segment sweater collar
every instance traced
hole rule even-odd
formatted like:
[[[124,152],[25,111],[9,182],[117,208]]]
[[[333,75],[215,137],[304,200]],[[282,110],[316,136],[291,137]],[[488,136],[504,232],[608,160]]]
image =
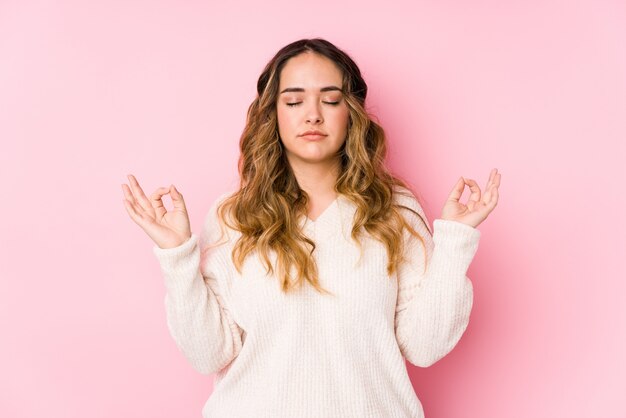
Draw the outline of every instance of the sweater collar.
[[[339,193],[337,197],[314,221],[306,216],[301,217],[300,225],[305,234],[315,240],[321,240],[330,238],[340,233],[342,233],[349,238],[350,231],[355,208],[351,201]]]

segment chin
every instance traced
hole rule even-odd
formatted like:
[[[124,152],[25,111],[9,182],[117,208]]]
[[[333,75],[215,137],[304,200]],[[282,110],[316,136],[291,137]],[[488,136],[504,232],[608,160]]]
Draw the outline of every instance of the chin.
[[[334,159],[335,154],[319,153],[308,153],[305,152],[301,153],[291,153],[293,159],[309,163],[317,163],[328,162]]]

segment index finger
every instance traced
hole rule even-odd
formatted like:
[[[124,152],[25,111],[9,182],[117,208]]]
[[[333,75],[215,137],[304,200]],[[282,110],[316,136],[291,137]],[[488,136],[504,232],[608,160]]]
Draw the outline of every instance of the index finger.
[[[136,179],[132,174],[128,174],[127,176],[129,180],[133,194],[136,195],[136,200],[144,210],[150,210],[153,206],[148,199]]]
[[[150,196],[150,203],[153,209],[155,210],[157,218],[163,217],[167,211],[161,198],[164,195],[169,193],[169,188],[164,187],[160,187]]]

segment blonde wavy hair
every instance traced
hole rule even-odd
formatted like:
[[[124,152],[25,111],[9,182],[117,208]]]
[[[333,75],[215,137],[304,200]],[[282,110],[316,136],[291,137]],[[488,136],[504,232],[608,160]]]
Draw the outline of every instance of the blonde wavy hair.
[[[248,108],[246,124],[240,139],[240,155],[238,165],[240,180],[239,190],[222,201],[216,208],[220,223],[242,233],[232,249],[231,258],[239,274],[247,256],[257,250],[268,273],[274,274],[276,268],[282,291],[286,293],[308,282],[321,294],[333,294],[320,285],[317,267],[312,255],[317,245],[299,227],[297,220],[307,213],[308,195],[299,186],[288,162],[278,133],[277,118],[277,107],[280,73],[286,62],[291,58],[305,52],[317,53],[333,61],[343,72],[342,92],[349,109],[348,135],[344,144],[338,152],[342,167],[335,185],[335,191],[355,204],[356,208],[351,235],[358,245],[362,254],[361,237],[364,230],[372,237],[385,244],[388,257],[387,271],[390,276],[397,270],[399,264],[405,261],[403,234],[404,228],[420,240],[425,252],[424,239],[412,228],[399,209],[406,209],[417,215],[431,233],[428,223],[413,209],[396,203],[393,198],[399,187],[415,195],[405,181],[391,173],[385,165],[386,140],[383,128],[372,119],[365,109],[367,86],[356,64],[350,57],[327,40],[316,38],[295,41],[280,49],[264,68],[257,82],[257,96]],[[276,254],[276,266],[272,266],[269,255],[271,250]],[[292,268],[298,273],[296,279],[291,279]]]

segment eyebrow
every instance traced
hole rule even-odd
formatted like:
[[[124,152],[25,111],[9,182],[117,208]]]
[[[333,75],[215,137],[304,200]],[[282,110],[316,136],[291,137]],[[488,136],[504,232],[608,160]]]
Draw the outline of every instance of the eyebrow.
[[[281,91],[280,94],[288,92],[304,92],[305,90],[304,88],[298,87],[288,87]],[[334,91],[342,91],[340,87],[334,86],[328,86],[320,88],[319,92]]]

